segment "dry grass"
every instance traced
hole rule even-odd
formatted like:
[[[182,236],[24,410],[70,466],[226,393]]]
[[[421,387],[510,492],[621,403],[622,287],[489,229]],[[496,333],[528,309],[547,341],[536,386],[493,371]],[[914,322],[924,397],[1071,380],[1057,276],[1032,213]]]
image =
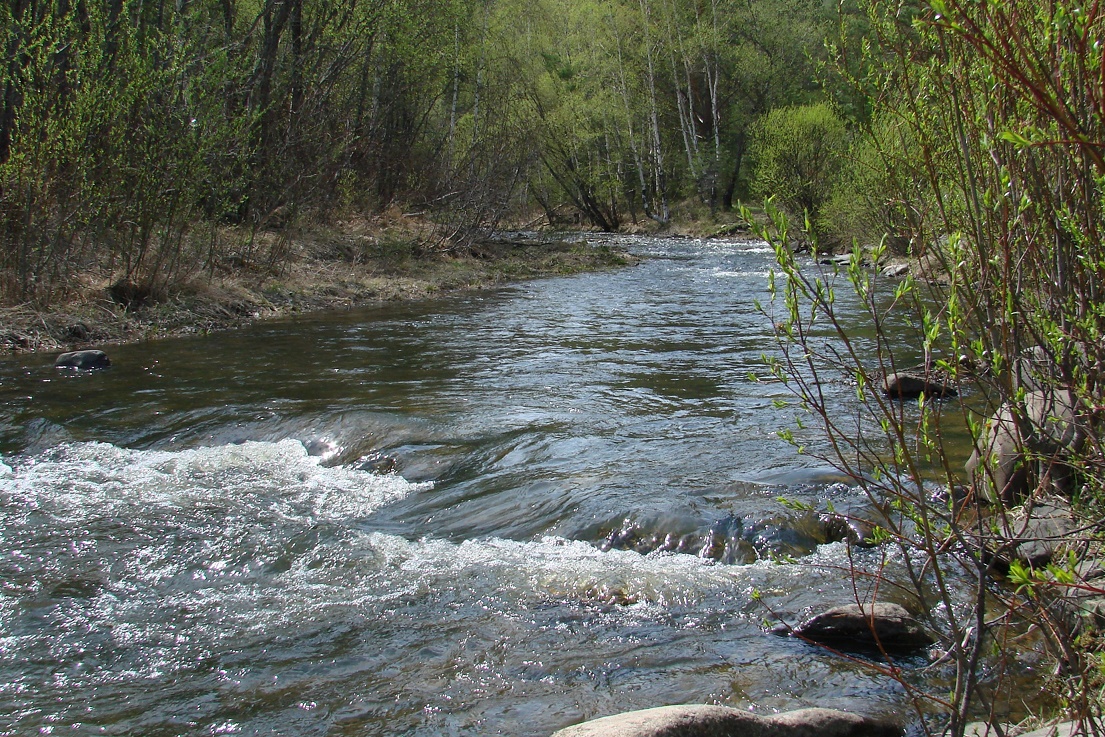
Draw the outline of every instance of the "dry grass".
[[[581,238],[575,241],[493,241],[480,244],[465,256],[425,252],[434,237],[431,225],[406,217],[396,210],[373,220],[358,219],[287,233],[262,233],[246,241],[242,234],[230,231],[220,236],[231,242],[248,244],[217,263],[217,268],[174,283],[160,300],[128,309],[112,300],[108,290],[111,275],[86,274],[69,299],[44,311],[27,305],[0,308],[0,351],[55,351],[230,329],[253,321],[299,313],[348,309],[401,300],[417,300],[465,290],[485,288],[512,281],[628,265],[635,262],[627,253],[604,246],[592,247]],[[270,257],[275,252],[284,256],[277,267]]]

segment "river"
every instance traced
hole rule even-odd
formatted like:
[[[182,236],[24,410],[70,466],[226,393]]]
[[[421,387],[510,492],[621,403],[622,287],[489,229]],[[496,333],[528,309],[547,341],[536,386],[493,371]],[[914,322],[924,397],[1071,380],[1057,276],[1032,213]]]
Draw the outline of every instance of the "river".
[[[663,704],[716,702],[761,712],[815,705],[897,715],[908,703],[901,687],[866,668],[795,640],[764,634],[763,623],[852,599],[847,546],[819,539],[814,515],[782,507],[778,495],[846,510],[864,503],[828,466],[796,452],[776,435],[792,416],[774,405],[789,396],[781,384],[749,380],[775,348],[772,322],[759,311],[773,257],[763,243],[636,238],[620,240],[645,258],[638,267],[533,282],[426,302],[268,322],[234,332],[110,348],[113,368],[88,374],[59,373],[42,354],[0,361],[0,584],[0,735],[543,735],[586,718]],[[857,566],[877,566],[884,551],[855,551]],[[843,408],[855,390],[842,385],[828,389]]]

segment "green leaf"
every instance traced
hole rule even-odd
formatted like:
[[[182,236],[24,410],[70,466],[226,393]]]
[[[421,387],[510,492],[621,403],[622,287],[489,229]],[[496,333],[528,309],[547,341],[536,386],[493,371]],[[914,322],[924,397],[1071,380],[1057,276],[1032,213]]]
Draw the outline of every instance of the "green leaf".
[[[1000,139],[1013,144],[1019,147],[1027,147],[1032,145],[1031,141],[1020,134],[1012,131],[1005,131],[999,134]]]

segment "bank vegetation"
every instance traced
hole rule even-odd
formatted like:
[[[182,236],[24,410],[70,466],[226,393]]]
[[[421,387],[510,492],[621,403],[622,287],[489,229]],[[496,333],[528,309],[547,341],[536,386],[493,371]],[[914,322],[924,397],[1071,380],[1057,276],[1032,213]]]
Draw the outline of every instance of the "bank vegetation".
[[[824,39],[842,23],[866,23],[857,11],[841,16],[836,5],[815,0],[587,0],[340,0],[15,0],[0,7],[0,279],[0,302],[7,305],[57,306],[91,283],[128,310],[165,300],[182,285],[239,265],[279,272],[297,253],[289,244],[298,233],[347,221],[369,222],[393,208],[433,226],[409,246],[415,256],[462,255],[502,224],[588,227],[608,231],[730,211],[737,198],[751,195],[756,127],[775,108],[825,99],[815,68],[825,57]]]
[[[1021,718],[1047,719],[1055,714],[1029,704],[1015,665],[1035,659],[1050,673],[1031,687],[1051,695],[1053,708],[1075,720],[1076,733],[1098,734],[1102,727],[1103,651],[1101,519],[1105,497],[1105,447],[1102,443],[1105,367],[1102,224],[1105,220],[1105,19],[1098,4],[1067,1],[932,0],[921,3],[869,2],[870,36],[857,45],[844,38],[831,45],[833,73],[866,104],[865,116],[842,129],[811,109],[779,111],[766,136],[785,138],[784,130],[816,131],[816,143],[849,140],[842,171],[853,171],[845,187],[829,194],[803,189],[806,179],[765,158],[780,175],[769,187],[778,204],[763,235],[775,244],[780,268],[770,309],[779,326],[780,350],[773,371],[794,390],[800,428],[813,418],[834,445],[826,460],[844,471],[883,511],[877,536],[906,561],[907,580],[885,581],[878,572],[856,570],[861,605],[904,585],[907,597],[941,637],[948,689],[938,693],[917,691],[906,670],[886,654],[884,672],[910,691],[927,730],[960,736],[974,719],[990,723],[990,733],[1001,734]],[[851,256],[820,270],[794,256],[793,241],[834,232],[833,219],[852,213],[882,240],[854,241]],[[840,289],[856,293],[875,332],[874,337],[844,328],[835,298]],[[825,385],[840,381],[856,388],[856,412],[848,417],[832,415],[824,399]],[[911,275],[894,279],[869,267],[897,250],[916,261]],[[890,386],[908,367],[925,385],[918,401],[906,401]],[[851,188],[851,207],[838,207],[831,199]],[[974,450],[969,460],[959,452],[963,437]],[[784,435],[801,447],[802,429]],[[811,162],[818,148],[806,142]]]

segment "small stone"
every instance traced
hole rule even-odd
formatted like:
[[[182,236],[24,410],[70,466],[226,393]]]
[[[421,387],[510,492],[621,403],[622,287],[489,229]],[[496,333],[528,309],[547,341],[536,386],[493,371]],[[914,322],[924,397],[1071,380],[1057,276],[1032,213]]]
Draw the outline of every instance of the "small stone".
[[[69,340],[74,341],[89,341],[92,336],[92,330],[84,323],[76,323],[65,328]]]
[[[895,263],[887,265],[883,268],[881,274],[887,278],[896,278],[905,276],[910,270],[910,263]]]

